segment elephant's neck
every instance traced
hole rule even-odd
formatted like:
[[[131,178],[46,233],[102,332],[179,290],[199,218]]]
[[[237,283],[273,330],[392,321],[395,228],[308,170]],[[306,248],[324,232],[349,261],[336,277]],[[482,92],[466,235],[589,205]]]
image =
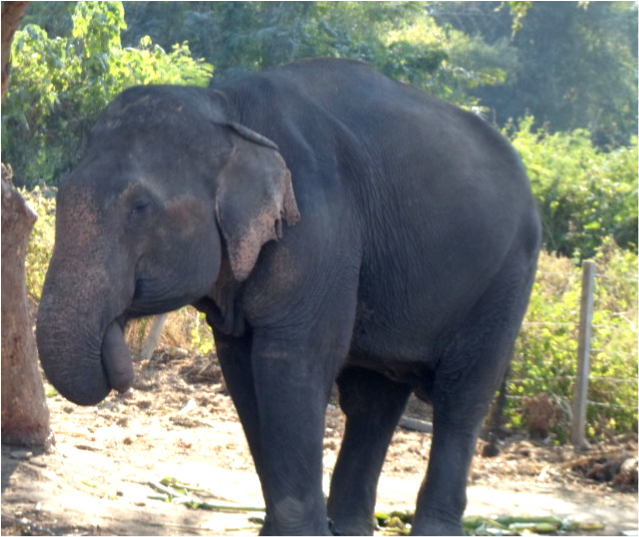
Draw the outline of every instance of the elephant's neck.
[[[245,320],[239,302],[239,293],[241,284],[234,279],[229,266],[223,262],[218,278],[208,295],[194,304],[195,307],[206,314],[208,324],[213,328],[227,335],[238,337],[244,334],[245,330]]]

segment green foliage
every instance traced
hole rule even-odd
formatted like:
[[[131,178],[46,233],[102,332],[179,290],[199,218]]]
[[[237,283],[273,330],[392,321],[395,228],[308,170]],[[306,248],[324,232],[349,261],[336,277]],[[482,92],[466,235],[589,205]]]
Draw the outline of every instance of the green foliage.
[[[22,21],[22,26],[36,25],[42,28],[50,38],[58,37],[70,34],[73,28],[73,23],[72,18],[77,2],[73,1],[47,1],[45,2],[33,2],[29,6]]]
[[[637,186],[638,164],[637,137],[633,137],[630,147],[621,147],[607,153],[593,146],[589,132],[582,130],[565,133],[550,134],[543,129],[533,130],[534,119],[530,117],[521,121],[517,130],[510,126],[510,138],[522,157],[541,211],[544,231],[544,243],[547,249],[569,257],[590,258],[601,245],[606,237],[614,237],[621,246],[637,251]]]
[[[55,236],[55,192],[50,189],[46,189],[36,186],[33,190],[29,191],[22,189],[20,192],[25,199],[38,215],[36,222],[29,241],[26,259],[26,284],[31,298],[39,302],[46,273],[53,251]]]
[[[513,35],[515,35],[517,31],[521,30],[523,27],[523,20],[526,15],[532,6],[532,1],[508,1],[507,4],[509,4],[511,13],[513,16],[513,21],[512,25]]]
[[[214,64],[221,79],[243,71],[262,69],[303,58],[315,56],[344,57],[368,61],[387,74],[426,88],[435,94],[466,106],[481,106],[491,111],[491,118],[502,124],[532,114],[538,125],[550,125],[553,132],[587,128],[598,147],[626,145],[631,135],[637,132],[637,2],[533,2],[523,1],[455,2],[125,2],[127,29],[123,29],[121,8],[107,3],[90,3],[40,2],[31,4],[25,21],[45,29],[52,43],[86,40],[90,49],[99,49],[110,43],[118,50],[140,49],[140,40],[151,35],[154,42],[170,52],[174,44],[188,42],[193,54]],[[68,160],[69,148],[60,156],[44,159],[41,152],[30,152],[23,162],[41,161],[41,165],[59,169],[55,162]],[[86,122],[76,114],[53,137],[68,139],[66,128],[76,132]],[[27,105],[56,99],[55,92],[40,91]],[[104,82],[99,76],[93,89],[98,98]],[[86,28],[96,26],[95,36],[86,36]],[[75,93],[92,93],[83,86],[76,86]],[[48,81],[44,71],[35,80]],[[12,157],[17,172],[24,168]],[[121,43],[113,37],[121,34]],[[42,136],[32,129],[32,136]]]
[[[504,42],[488,46],[479,35],[471,38],[456,29],[440,27],[428,10],[428,5],[420,2],[312,2],[126,3],[127,17],[136,28],[128,31],[122,2],[80,2],[65,5],[53,2],[35,5],[28,18],[29,24],[15,36],[13,79],[3,107],[2,157],[14,166],[17,180],[25,185],[54,184],[70,169],[99,113],[115,95],[130,85],[160,83],[207,85],[213,70],[210,64],[193,59],[187,37],[198,52],[216,65],[222,78],[244,70],[259,70],[306,57],[327,56],[366,60],[388,75],[425,88],[430,92],[468,107],[479,103],[468,95],[468,90],[482,85],[503,83],[516,60]],[[153,32],[159,45],[148,36]]]
[[[637,298],[637,254],[620,249],[611,241],[606,241],[595,257],[598,273],[595,293],[591,366],[588,415],[589,431],[592,436],[632,431],[637,429]],[[510,423],[516,426],[522,425],[521,397],[532,397],[543,392],[551,393],[567,408],[572,400],[577,370],[578,329],[581,291],[581,270],[568,259],[543,253],[525,322],[517,343],[508,393],[516,398],[510,400]],[[566,421],[559,421],[554,432],[563,440],[567,436]]]
[[[540,125],[549,124],[554,132],[583,128],[588,130],[596,144],[603,147],[627,144],[630,137],[637,132],[637,69],[638,3],[632,2],[436,2],[434,11],[438,24],[449,25],[470,35],[479,35],[489,46],[506,39],[509,50],[517,59],[508,71],[508,78],[505,84],[477,87],[469,92],[493,111],[498,122],[503,125],[510,119],[533,115]]]
[[[588,420],[595,432],[599,433],[607,431],[637,431],[637,405],[638,397],[637,374],[637,329],[639,318],[637,311],[638,295],[637,276],[638,270],[637,255],[617,248],[612,241],[606,241],[594,259],[598,267],[599,275],[596,281],[595,310],[593,321],[594,329],[592,347],[589,399],[599,406],[589,406]],[[610,402],[620,407],[610,406]],[[615,384],[611,390],[611,383]]]
[[[187,43],[175,45],[169,54],[153,43],[149,37],[144,37],[136,48],[122,48],[120,34],[126,27],[122,2],[77,2],[72,17],[71,36],[50,38],[40,26],[30,24],[16,34],[12,52],[13,60],[12,82],[2,107],[2,143],[3,159],[13,164],[17,180],[28,186],[43,183],[56,183],[60,175],[69,169],[97,116],[110,100],[127,87],[137,84],[161,83],[206,85],[212,73],[212,67],[203,61],[192,59]]]
[[[500,46],[493,47],[485,43],[479,35],[471,38],[454,29],[440,27],[430,13],[428,3],[420,2],[253,2],[183,3],[181,8],[166,3],[126,2],[127,18],[130,23],[129,40],[143,33],[149,33],[165,44],[189,38],[194,50],[216,65],[218,76],[224,78],[246,70],[259,70],[310,57],[339,57],[366,61],[388,75],[425,88],[438,95],[466,105],[474,104],[474,100],[468,98],[467,88],[504,81],[513,57]]]
[[[127,19],[130,24],[129,39],[147,32],[164,44],[189,37],[193,49],[215,64],[220,78],[231,76],[242,70],[258,70],[304,58],[321,56],[349,58],[366,61],[388,75],[424,88],[436,95],[466,106],[477,105],[477,99],[470,94],[470,89],[506,82],[509,73],[519,68],[516,52],[505,37],[488,44],[480,34],[468,35],[447,24],[439,24],[436,15],[442,9],[434,2],[261,2],[183,3],[181,9],[165,3],[126,3]],[[514,11],[522,12],[516,5]]]
[[[211,334],[210,328],[206,321],[206,317],[204,313],[198,312],[195,314],[194,321],[191,330],[191,346],[197,350],[201,355],[208,355],[214,350],[214,341]]]

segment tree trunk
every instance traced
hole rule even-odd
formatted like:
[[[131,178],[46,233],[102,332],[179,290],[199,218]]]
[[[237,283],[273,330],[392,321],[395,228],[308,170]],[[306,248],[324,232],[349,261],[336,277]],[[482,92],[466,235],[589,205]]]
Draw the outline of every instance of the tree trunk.
[[[2,163],[1,178],[1,331],[1,424],[2,442],[8,444],[49,446],[53,439],[49,424],[49,413],[44,392],[42,378],[38,367],[37,354],[32,322],[29,313],[25,280],[25,262],[28,240],[37,217],[11,183],[11,173]],[[5,95],[9,82],[10,54],[13,38],[29,2],[14,1],[2,3],[1,60],[1,96]]]
[[[25,445],[48,445],[52,439],[49,424],[49,412],[46,402],[41,374],[39,369],[32,322],[29,314],[25,281],[25,259],[29,237],[37,216],[10,182],[11,172],[2,164],[1,209],[1,348],[2,352],[1,369],[1,430],[3,443]]]
[[[11,45],[14,35],[25,12],[29,3],[28,1],[11,1],[3,3],[2,8],[1,41],[1,61],[2,65],[1,78],[1,94],[3,98],[9,85],[10,55]]]

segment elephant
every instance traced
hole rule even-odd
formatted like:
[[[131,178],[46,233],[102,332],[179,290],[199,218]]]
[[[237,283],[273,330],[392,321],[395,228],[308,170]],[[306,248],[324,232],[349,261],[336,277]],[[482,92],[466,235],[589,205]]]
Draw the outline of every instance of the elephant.
[[[155,85],[127,88],[109,104],[93,128],[81,157],[58,188],[55,244],[38,310],[37,340],[43,371],[60,394],[79,405],[96,405],[114,389],[123,392],[132,386],[134,374],[123,331],[128,320],[191,305],[207,315],[225,381],[238,413],[259,476],[267,513],[261,534],[372,534],[377,484],[391,438],[411,393],[433,406],[433,432],[426,476],[418,493],[413,534],[461,535],[468,474],[482,422],[509,362],[530,296],[540,245],[540,220],[522,160],[506,139],[482,117],[380,74],[364,63],[338,59],[311,59],[241,76],[204,87]],[[335,382],[346,425],[327,500],[322,487],[325,413]]]

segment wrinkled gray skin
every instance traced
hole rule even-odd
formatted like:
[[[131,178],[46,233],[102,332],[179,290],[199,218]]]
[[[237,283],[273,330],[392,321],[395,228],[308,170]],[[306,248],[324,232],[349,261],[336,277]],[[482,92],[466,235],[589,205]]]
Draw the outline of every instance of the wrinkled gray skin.
[[[94,130],[85,156],[59,189],[55,247],[38,314],[37,337],[43,368],[61,394],[80,405],[97,404],[114,388],[123,391],[132,385],[133,371],[121,330],[129,319],[192,304],[207,313],[228,387],[238,410],[260,478],[267,509],[266,534],[328,534],[330,518],[342,534],[370,534],[378,478],[391,436],[411,391],[434,406],[433,440],[426,477],[418,494],[414,534],[462,534],[460,520],[466,504],[465,485],[480,425],[503,373],[528,302],[540,241],[539,219],[522,164],[510,145],[481,118],[379,75],[360,63],[317,59],[246,77],[205,89],[185,87],[137,87],[124,92],[110,104]],[[326,504],[322,489],[322,455],[325,408],[335,379],[348,424]]]

